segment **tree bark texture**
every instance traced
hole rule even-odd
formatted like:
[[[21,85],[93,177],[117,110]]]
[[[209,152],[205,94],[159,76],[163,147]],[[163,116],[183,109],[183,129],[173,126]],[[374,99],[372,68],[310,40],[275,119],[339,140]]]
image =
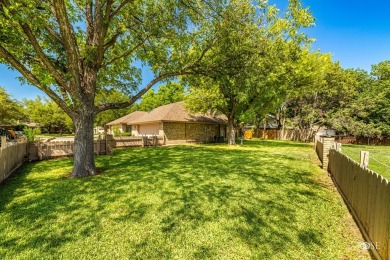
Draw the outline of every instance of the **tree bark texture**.
[[[228,127],[228,145],[234,145],[236,144],[235,140],[236,132],[234,125],[234,121],[233,118],[229,117],[228,118],[228,123],[227,121]]]
[[[72,176],[77,177],[82,177],[91,175],[95,175],[97,172],[94,161],[94,145],[93,126],[95,115],[94,117],[93,108],[91,110],[84,111],[75,116],[74,121],[75,132],[74,153],[74,167],[72,172]]]

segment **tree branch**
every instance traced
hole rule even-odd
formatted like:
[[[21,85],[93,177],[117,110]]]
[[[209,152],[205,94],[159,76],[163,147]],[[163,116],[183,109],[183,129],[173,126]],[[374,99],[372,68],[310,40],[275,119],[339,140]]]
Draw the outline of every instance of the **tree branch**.
[[[95,107],[95,109],[96,113],[97,113],[110,109],[117,109],[126,107],[132,104],[136,101],[143,95],[153,86],[157,83],[167,78],[172,77],[184,75],[189,75],[194,73],[191,71],[185,71],[181,70],[181,71],[165,73],[158,76],[151,81],[141,90],[135,95],[131,97],[129,101],[117,103],[112,103],[102,104]]]
[[[116,42],[118,37],[124,33],[123,31],[119,30],[111,37],[111,39],[109,41],[104,44],[104,49],[106,50],[113,46]]]
[[[48,71],[59,84],[62,88],[66,89],[69,87],[68,86],[63,75],[60,74],[57,69],[54,65],[48,58],[44,52],[42,51],[41,47],[32,32],[30,28],[27,24],[20,23],[21,27],[38,56],[40,60]]]
[[[135,46],[131,49],[127,51],[126,51],[120,55],[103,64],[102,63],[102,68],[104,68],[111,64],[112,64],[118,60],[127,56],[133,53],[134,52],[141,46],[145,43],[146,39],[144,39],[144,40]]]
[[[64,0],[54,0],[53,4],[55,11],[56,18],[58,22],[65,49],[70,73],[72,74],[70,86],[72,90],[74,87],[78,88],[80,94],[82,93],[81,88],[81,81],[80,77],[81,73],[80,55],[76,37],[72,27],[68,19],[66,7]],[[79,95],[76,91],[70,91],[74,94]]]
[[[126,1],[122,1],[110,14],[109,13],[108,20],[112,20],[113,17],[118,13],[119,13],[122,8],[128,4],[134,1],[135,0],[124,0]]]
[[[64,44],[60,36],[60,35],[57,34],[57,32],[47,25],[46,24],[45,28],[48,33],[54,37],[52,38],[55,38],[59,44],[60,43],[61,45],[65,45]]]
[[[7,61],[10,64],[17,70],[22,74],[22,76],[26,78],[30,83],[38,88],[48,95],[51,99],[61,107],[68,115],[72,115],[73,114],[72,110],[68,108],[67,104],[52,90],[47,86],[43,85],[35,75],[30,71],[21,63],[9,52],[1,45],[0,46],[0,57]]]

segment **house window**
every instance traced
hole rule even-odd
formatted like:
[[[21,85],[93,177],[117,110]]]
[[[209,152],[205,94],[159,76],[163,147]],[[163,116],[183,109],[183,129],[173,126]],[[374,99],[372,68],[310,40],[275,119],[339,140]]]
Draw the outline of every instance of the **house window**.
[[[131,125],[127,125],[125,129],[125,132],[131,132],[132,130],[132,126]]]

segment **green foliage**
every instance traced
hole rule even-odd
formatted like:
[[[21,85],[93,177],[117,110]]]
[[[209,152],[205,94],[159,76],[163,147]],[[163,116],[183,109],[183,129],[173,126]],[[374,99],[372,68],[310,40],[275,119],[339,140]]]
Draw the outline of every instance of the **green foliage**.
[[[93,144],[92,128],[97,114],[107,110],[124,108],[133,104],[155,84],[181,75],[200,73],[199,68],[204,56],[216,39],[210,25],[217,19],[226,5],[225,0],[203,0],[185,1],[173,0],[157,1],[141,0],[137,1],[91,0],[87,1],[71,0],[42,1],[25,0],[21,1],[0,1],[0,62],[20,72],[23,77],[22,81],[35,86],[45,92],[74,122],[75,140],[75,161],[74,176],[83,176],[96,174],[93,150],[89,149]],[[97,94],[114,89],[127,95],[125,101],[96,102]],[[142,79],[141,70],[143,66],[154,74],[151,80],[141,87]],[[102,124],[110,120],[104,115],[97,123]]]
[[[328,176],[318,166],[318,160],[310,144],[270,141],[266,142],[246,141],[243,147],[227,147],[223,145],[200,145],[142,149],[119,149],[109,156],[97,156],[97,165],[105,174],[84,178],[68,178],[73,163],[71,159],[44,161],[27,165],[0,187],[0,259],[114,259],[231,259],[370,259],[369,251],[361,249],[362,237],[344,203]]]
[[[95,119],[95,126],[103,126],[107,124],[107,123],[119,118],[129,113],[130,110],[133,109],[134,105],[133,104],[130,108],[112,109],[104,111],[98,114]],[[124,102],[128,100],[128,97],[123,93],[117,90],[112,89],[110,90],[100,90],[95,99],[95,103],[98,104],[103,104],[117,102]]]
[[[185,91],[184,86],[176,82],[170,82],[165,85],[161,85],[156,93],[153,89],[149,90],[143,97],[141,101],[137,106],[137,109],[143,111],[150,111],[160,106],[169,104],[181,101],[183,101],[185,96]]]
[[[73,125],[72,121],[68,115],[56,104],[52,101],[42,98],[39,95],[36,99],[32,100],[27,99],[23,100],[24,106],[24,110],[25,116],[30,122],[39,123],[41,127],[44,127],[48,129],[49,133],[53,131],[54,128],[59,128],[60,132],[69,132],[73,129]]]
[[[120,136],[121,134],[120,130],[118,126],[113,126],[113,128],[112,128],[114,136]]]
[[[11,96],[7,93],[3,87],[0,87],[0,124],[13,124],[17,122],[18,120],[23,119],[23,113],[21,112],[22,108],[20,104],[15,100],[11,98]]]
[[[35,128],[25,127],[23,131],[24,135],[28,136],[27,137],[28,142],[35,142],[36,140],[36,136],[41,134],[41,131],[39,127]]]
[[[363,71],[355,71],[354,73],[356,85],[352,91],[353,99],[349,100],[346,100],[345,105],[336,110],[332,119],[332,125],[340,131],[362,136],[371,136],[390,135],[390,77],[388,77],[388,72],[390,69],[390,63],[388,60],[372,66],[372,71],[371,75]]]
[[[297,91],[290,91],[282,106],[278,108],[276,114],[279,119],[284,117],[285,121],[291,121],[290,126],[302,128],[315,128],[319,126],[326,126],[334,128],[341,133],[350,134],[361,136],[377,136],[390,134],[390,77],[388,77],[390,69],[390,61],[385,61],[373,66],[371,75],[363,70],[342,69],[338,63],[332,63],[328,59],[319,71],[324,76],[320,77],[316,76],[319,80],[307,85],[308,86]]]
[[[205,112],[211,110],[225,114],[228,119],[229,133],[229,143],[234,143],[234,130],[240,122],[264,115],[282,102],[291,89],[297,89],[312,83],[320,73],[319,64],[324,59],[319,55],[310,54],[307,45],[312,41],[307,36],[299,32],[301,28],[313,25],[313,19],[307,8],[302,8],[300,1],[291,1],[287,12],[281,15],[275,6],[262,5],[254,7],[250,2],[233,1],[228,4],[222,13],[220,20],[213,25],[219,40],[206,56],[208,62],[201,77],[197,76],[184,78],[190,86],[190,94],[187,100],[188,107],[192,110]]]
[[[313,80],[303,88],[290,91],[286,99],[280,108],[285,114],[284,116],[288,118],[293,122],[291,126],[303,129],[313,128],[319,125],[331,125],[333,114],[340,108],[344,106],[353,99],[354,95],[353,93],[357,85],[355,72],[342,69],[338,63],[332,63],[329,56],[325,56],[326,59],[314,70],[321,75],[314,77],[318,79],[317,81]]]
[[[218,18],[219,14],[225,6],[225,1],[203,1],[197,0],[190,3],[175,0],[159,1],[83,1],[73,0],[69,1],[41,2],[27,0],[20,2],[5,1],[0,4],[0,37],[1,41],[0,52],[0,62],[18,70],[22,73],[24,81],[41,89],[72,117],[77,116],[74,112],[79,111],[92,102],[95,107],[91,112],[98,113],[108,109],[125,107],[131,105],[145,92],[156,83],[184,73],[193,73],[201,60],[200,53],[213,41],[213,34],[209,25]],[[109,91],[114,89],[126,94],[127,100],[107,103],[95,102],[95,95],[100,92]],[[154,74],[154,78],[144,86],[140,86],[142,81],[141,66],[149,67]]]

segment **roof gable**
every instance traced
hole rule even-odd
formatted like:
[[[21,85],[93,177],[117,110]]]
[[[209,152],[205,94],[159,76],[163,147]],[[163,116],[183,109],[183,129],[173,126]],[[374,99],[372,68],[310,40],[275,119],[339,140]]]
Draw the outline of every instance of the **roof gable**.
[[[134,112],[129,114],[115,120],[108,123],[106,124],[109,125],[127,124],[128,124],[133,121],[137,118],[142,116],[144,114],[148,112],[142,111],[136,111]]]
[[[192,122],[218,124],[226,124],[226,117],[222,115],[223,116],[216,116],[209,114],[204,115],[200,114],[191,114],[185,109],[184,102],[179,102],[161,106],[156,108],[148,112],[137,111],[128,115],[113,121],[106,125],[125,124],[129,124],[127,125],[155,122],[169,121],[174,122]]]

